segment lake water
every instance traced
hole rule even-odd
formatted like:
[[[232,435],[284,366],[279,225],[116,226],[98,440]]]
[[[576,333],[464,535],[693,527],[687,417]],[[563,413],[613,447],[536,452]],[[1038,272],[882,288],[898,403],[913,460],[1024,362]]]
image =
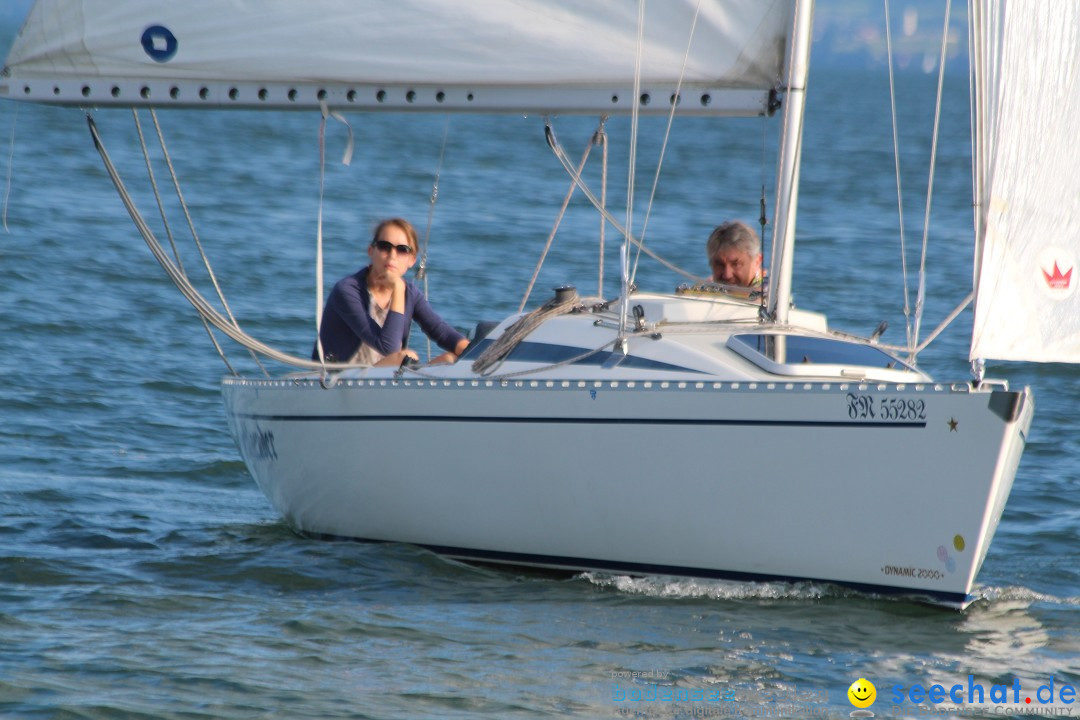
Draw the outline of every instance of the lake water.
[[[1020,683],[1028,695],[1046,683],[1080,685],[1080,449],[1077,438],[1080,373],[1070,367],[991,364],[988,374],[1035,388],[1037,414],[1011,498],[979,579],[979,600],[963,614],[816,585],[744,585],[666,578],[637,579],[596,574],[559,578],[464,566],[411,547],[314,541],[291,533],[250,479],[226,430],[218,386],[225,369],[193,312],[145,249],[102,170],[80,111],[0,104],[0,138],[16,137],[1,166],[11,174],[0,262],[0,715],[24,718],[459,718],[788,716],[847,717],[847,687],[862,676],[878,686],[877,716],[920,716],[911,701],[894,708],[893,686]],[[545,145],[542,118],[351,116],[358,149],[351,167],[340,165],[345,128],[329,125],[325,213],[327,283],[360,267],[369,228],[381,217],[401,214],[425,229],[445,130],[447,140],[430,240],[430,294],[436,309],[461,329],[516,309],[569,182]],[[319,179],[317,114],[160,112],[160,116],[195,222],[233,311],[251,334],[293,354],[307,355],[313,337],[315,228]],[[889,320],[885,341],[904,342],[903,288],[886,76],[832,71],[812,75],[799,218],[795,302],[827,313],[835,327],[865,334]],[[706,272],[703,243],[711,227],[730,216],[756,222],[761,186],[773,187],[772,139],[779,119],[714,122],[677,117],[645,237],[650,246],[691,272]],[[926,334],[969,292],[971,223],[966,78],[961,71],[947,87],[929,238]],[[919,263],[936,78],[904,74],[899,89],[905,226],[911,269]],[[541,275],[531,306],[562,282],[595,291],[597,215],[576,195]],[[129,111],[99,111],[94,117],[146,215],[155,213]],[[967,379],[968,310],[920,358],[937,379]],[[628,122],[612,119],[608,196],[618,218],[625,215]],[[639,229],[644,218],[664,121],[643,124],[634,217]],[[576,162],[596,124],[589,118],[558,118],[558,135]],[[643,259],[636,280],[645,289],[671,289],[683,278]],[[615,235],[609,228],[605,294],[617,291]],[[240,372],[258,372],[246,354],[226,343],[229,359]],[[599,148],[586,171],[590,185],[600,187]],[[205,288],[193,254],[184,263]],[[184,219],[169,211],[179,236]],[[763,430],[760,451],[773,451]]]

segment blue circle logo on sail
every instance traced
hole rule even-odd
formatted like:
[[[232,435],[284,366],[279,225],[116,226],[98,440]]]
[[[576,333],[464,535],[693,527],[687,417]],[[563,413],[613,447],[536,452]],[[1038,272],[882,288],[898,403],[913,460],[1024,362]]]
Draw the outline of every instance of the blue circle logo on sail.
[[[152,59],[160,63],[164,63],[170,60],[177,53],[178,42],[175,36],[168,28],[158,25],[153,25],[145,29],[141,38],[141,43],[146,54]]]

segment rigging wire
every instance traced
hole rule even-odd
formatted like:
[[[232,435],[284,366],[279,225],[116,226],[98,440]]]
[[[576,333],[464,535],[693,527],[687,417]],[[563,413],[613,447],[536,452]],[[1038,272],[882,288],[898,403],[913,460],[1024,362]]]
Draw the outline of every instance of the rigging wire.
[[[577,185],[572,180],[538,261],[531,279],[527,286],[519,305],[518,312],[523,312],[554,239],[560,226]],[[584,168],[594,143],[590,139],[576,169],[578,177]],[[596,132],[601,134],[607,116],[603,116],[600,121],[600,126]],[[550,124],[545,119],[545,125],[550,129]],[[602,279],[602,253],[601,255],[601,283]],[[606,192],[606,182],[602,191]]]
[[[628,233],[622,223],[611,214],[588,186],[574,167],[558,140],[553,126],[549,123],[544,127],[549,146],[566,171],[574,181],[577,186],[602,216],[621,234],[633,245],[640,245],[640,240]],[[704,279],[677,266],[645,246],[641,246],[642,252],[669,269],[695,282],[700,282]]]
[[[630,278],[630,284],[634,283],[650,216],[658,186],[661,171],[677,107],[681,99],[681,90],[701,7],[702,0],[698,0],[690,29],[685,52],[675,90],[671,100],[671,105],[658,159],[652,186],[640,235],[636,253]]]
[[[421,247],[421,255],[416,273],[417,279],[425,279],[425,295],[427,294],[426,275],[427,254],[433,221],[435,207],[438,197],[440,179],[447,143],[450,120],[450,116],[446,115],[439,157],[434,177],[432,190],[429,200],[429,208],[426,226]]]
[[[946,56],[951,8],[951,0],[947,0],[939,62],[939,72],[927,191],[919,274],[919,282],[916,302],[913,335],[911,342],[910,361],[913,362],[919,350],[918,341],[924,306],[926,283],[926,265],[930,219],[937,151],[938,146],[944,82],[946,65]]]
[[[900,158],[896,107],[897,107],[894,75],[889,0],[884,0],[888,74],[889,78],[890,100],[898,204],[899,227],[904,303],[903,311],[905,316],[907,342],[909,347],[913,345],[911,312],[909,298],[909,293],[904,221],[903,216],[903,197],[901,183]]]
[[[424,296],[428,298],[427,257],[435,207],[438,197],[440,177],[447,144],[450,120],[450,116],[446,115],[439,157],[434,177],[432,191],[430,195],[429,206],[426,227],[422,243],[422,250],[416,273],[417,279],[423,280],[424,286],[423,290]],[[427,337],[427,358],[432,358],[431,339]]]

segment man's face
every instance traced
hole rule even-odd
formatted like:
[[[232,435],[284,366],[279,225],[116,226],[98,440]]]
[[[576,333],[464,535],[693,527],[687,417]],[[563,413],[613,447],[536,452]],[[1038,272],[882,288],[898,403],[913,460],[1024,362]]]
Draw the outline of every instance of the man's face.
[[[760,274],[762,258],[760,254],[755,257],[735,246],[727,246],[720,249],[714,254],[710,260],[713,281],[733,285],[750,286]]]

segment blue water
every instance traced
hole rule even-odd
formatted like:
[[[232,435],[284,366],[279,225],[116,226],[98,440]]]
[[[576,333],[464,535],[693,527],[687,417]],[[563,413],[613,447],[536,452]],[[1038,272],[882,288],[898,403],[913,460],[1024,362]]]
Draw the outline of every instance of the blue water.
[[[14,135],[9,202],[0,255],[0,716],[34,718],[373,718],[682,717],[726,715],[848,716],[847,687],[862,676],[878,685],[877,716],[915,715],[912,705],[891,708],[891,687],[975,681],[985,684],[1080,684],[1080,450],[1074,409],[1080,401],[1080,374],[1070,367],[991,364],[988,374],[1035,387],[1037,414],[1012,496],[979,579],[979,600],[964,615],[817,585],[754,585],[601,575],[558,578],[464,566],[411,547],[322,542],[298,537],[286,527],[250,479],[226,430],[217,384],[225,371],[199,322],[142,244],[102,170],[79,110],[0,105],[0,139]],[[160,115],[193,217],[233,310],[250,334],[302,356],[313,338],[319,118],[312,114],[164,112]],[[827,312],[834,327],[865,334],[887,319],[886,341],[904,342],[904,317],[894,168],[885,75],[833,72],[812,75],[804,156],[795,295],[798,305]],[[463,329],[516,309],[569,182],[545,145],[540,117],[450,118],[430,241],[430,296],[442,315]],[[773,186],[772,139],[778,120],[706,121],[677,117],[645,237],[652,247],[689,271],[705,273],[703,242],[712,226],[730,216],[756,221],[761,185]],[[329,126],[325,208],[327,282],[357,269],[373,221],[400,213],[424,228],[447,119],[352,116],[358,151],[350,168],[340,164],[345,128]],[[966,296],[970,283],[970,194],[966,80],[962,72],[948,83],[930,229],[925,334]],[[899,87],[904,207],[909,266],[918,267],[936,78],[904,74]],[[531,305],[565,282],[596,291],[596,215],[577,195],[543,269]],[[154,215],[129,111],[99,111],[94,116],[146,215]],[[939,379],[967,379],[968,311],[919,359]],[[634,220],[642,225],[663,129],[662,119],[642,126]],[[612,119],[609,198],[617,217],[625,217],[627,121]],[[575,163],[596,123],[592,119],[558,118],[555,127]],[[672,289],[682,278],[643,259],[636,279],[643,289]],[[733,699],[668,702],[646,698],[655,689],[734,692]],[[616,293],[614,233],[610,231],[605,294]],[[226,343],[229,360],[244,373],[259,372],[245,353]],[[206,283],[187,242],[185,264],[204,289]],[[601,182],[598,147],[586,175],[595,188]],[[179,236],[184,220],[169,210]]]

